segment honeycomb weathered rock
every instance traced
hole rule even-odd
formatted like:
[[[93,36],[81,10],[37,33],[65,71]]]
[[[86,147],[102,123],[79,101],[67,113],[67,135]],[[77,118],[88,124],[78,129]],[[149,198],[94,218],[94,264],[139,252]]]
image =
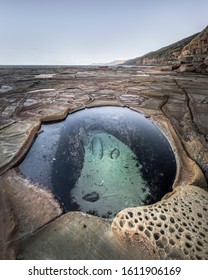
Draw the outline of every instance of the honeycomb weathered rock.
[[[165,198],[153,205],[134,208],[128,208],[122,211],[117,215],[112,224],[112,229],[116,237],[125,241],[130,238],[132,240],[141,234],[145,237],[155,246],[155,250],[159,253],[161,259],[208,259],[208,207],[207,203],[208,197],[208,193],[200,188],[193,186],[188,186],[186,187],[178,187],[172,192],[168,198]]]

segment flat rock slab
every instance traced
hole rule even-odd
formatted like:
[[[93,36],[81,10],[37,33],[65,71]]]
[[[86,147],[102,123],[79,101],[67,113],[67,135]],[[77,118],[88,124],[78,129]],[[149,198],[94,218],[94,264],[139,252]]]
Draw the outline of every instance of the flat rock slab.
[[[20,239],[30,234],[49,222],[62,214],[62,210],[50,190],[42,189],[37,185],[33,184],[19,175],[13,170],[12,170],[0,177],[0,227],[0,259],[12,259],[16,258],[17,251]]]
[[[55,260],[78,259],[91,259],[95,260],[108,259],[158,259],[158,256],[153,249],[150,243],[146,240],[140,243],[136,250],[134,248],[131,244],[124,244],[116,239],[112,233],[111,228],[111,221],[102,219],[100,218],[77,212],[69,212],[43,228],[31,236],[21,241],[18,259],[48,259]]]
[[[14,208],[10,197],[9,197],[8,193],[1,189],[0,190],[0,223],[1,227],[0,232],[0,260],[6,259],[11,260],[16,258],[16,256],[19,244],[18,235],[17,236],[18,228],[18,224],[17,220],[15,216]]]

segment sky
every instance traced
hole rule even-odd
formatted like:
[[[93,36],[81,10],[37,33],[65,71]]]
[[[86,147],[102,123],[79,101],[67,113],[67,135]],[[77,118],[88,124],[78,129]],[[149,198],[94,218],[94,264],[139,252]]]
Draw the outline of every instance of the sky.
[[[208,1],[206,0],[131,0],[0,0],[0,65],[70,65],[100,63],[104,63],[122,59],[128,59],[140,56],[180,40],[204,29],[208,24]]]

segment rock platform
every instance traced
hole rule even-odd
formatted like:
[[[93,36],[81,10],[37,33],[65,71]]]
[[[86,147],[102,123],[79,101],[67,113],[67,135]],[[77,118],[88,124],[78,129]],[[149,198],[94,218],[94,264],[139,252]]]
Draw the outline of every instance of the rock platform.
[[[0,218],[0,259],[119,259],[208,259],[208,195],[207,191],[208,171],[208,83],[207,76],[194,73],[179,73],[168,71],[163,72],[154,68],[119,66],[114,67],[98,66],[69,67],[65,66],[53,67],[26,67],[0,67]],[[158,126],[168,139],[175,154],[177,165],[177,172],[172,192],[153,206],[138,207],[130,211],[125,209],[119,213],[114,220],[108,220],[76,212],[64,214],[60,205],[50,190],[41,188],[21,176],[16,168],[40,132],[41,122],[49,122],[63,119],[72,112],[85,108],[105,105],[126,107],[143,114]],[[159,232],[159,223],[150,224],[151,211],[156,211],[166,212],[164,223],[162,212],[155,216],[163,224]],[[190,226],[187,216],[188,210],[193,212],[193,222],[196,228]],[[171,238],[170,231],[171,217],[178,223],[173,227],[175,237]],[[176,202],[176,212],[169,209]],[[142,212],[142,219],[134,216]],[[184,197],[184,206],[180,197]],[[203,239],[198,240],[199,233]],[[194,242],[201,243],[193,246]],[[148,212],[147,219],[144,212]],[[60,251],[59,248],[68,248]],[[165,240],[161,235],[167,236]],[[183,244],[187,244],[184,250]],[[62,240],[61,236],[67,237]]]

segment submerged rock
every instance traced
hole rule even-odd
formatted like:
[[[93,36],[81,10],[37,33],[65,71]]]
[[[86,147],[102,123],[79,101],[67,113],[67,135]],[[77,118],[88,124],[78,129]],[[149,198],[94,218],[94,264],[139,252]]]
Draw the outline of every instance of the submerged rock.
[[[120,156],[120,152],[118,148],[117,150],[116,147],[110,154],[111,159],[116,159]]]
[[[99,137],[95,136],[96,137],[93,137],[91,145],[92,145],[92,153],[94,156],[100,158],[98,159],[102,159],[103,155],[103,146],[101,141]]]
[[[99,200],[99,194],[98,193],[94,191],[94,192],[89,193],[83,196],[82,198],[87,201],[91,202],[95,202],[95,201]]]
[[[81,141],[84,146],[87,146],[89,142],[89,139],[85,128],[84,127],[80,127],[79,132],[80,141]]]

